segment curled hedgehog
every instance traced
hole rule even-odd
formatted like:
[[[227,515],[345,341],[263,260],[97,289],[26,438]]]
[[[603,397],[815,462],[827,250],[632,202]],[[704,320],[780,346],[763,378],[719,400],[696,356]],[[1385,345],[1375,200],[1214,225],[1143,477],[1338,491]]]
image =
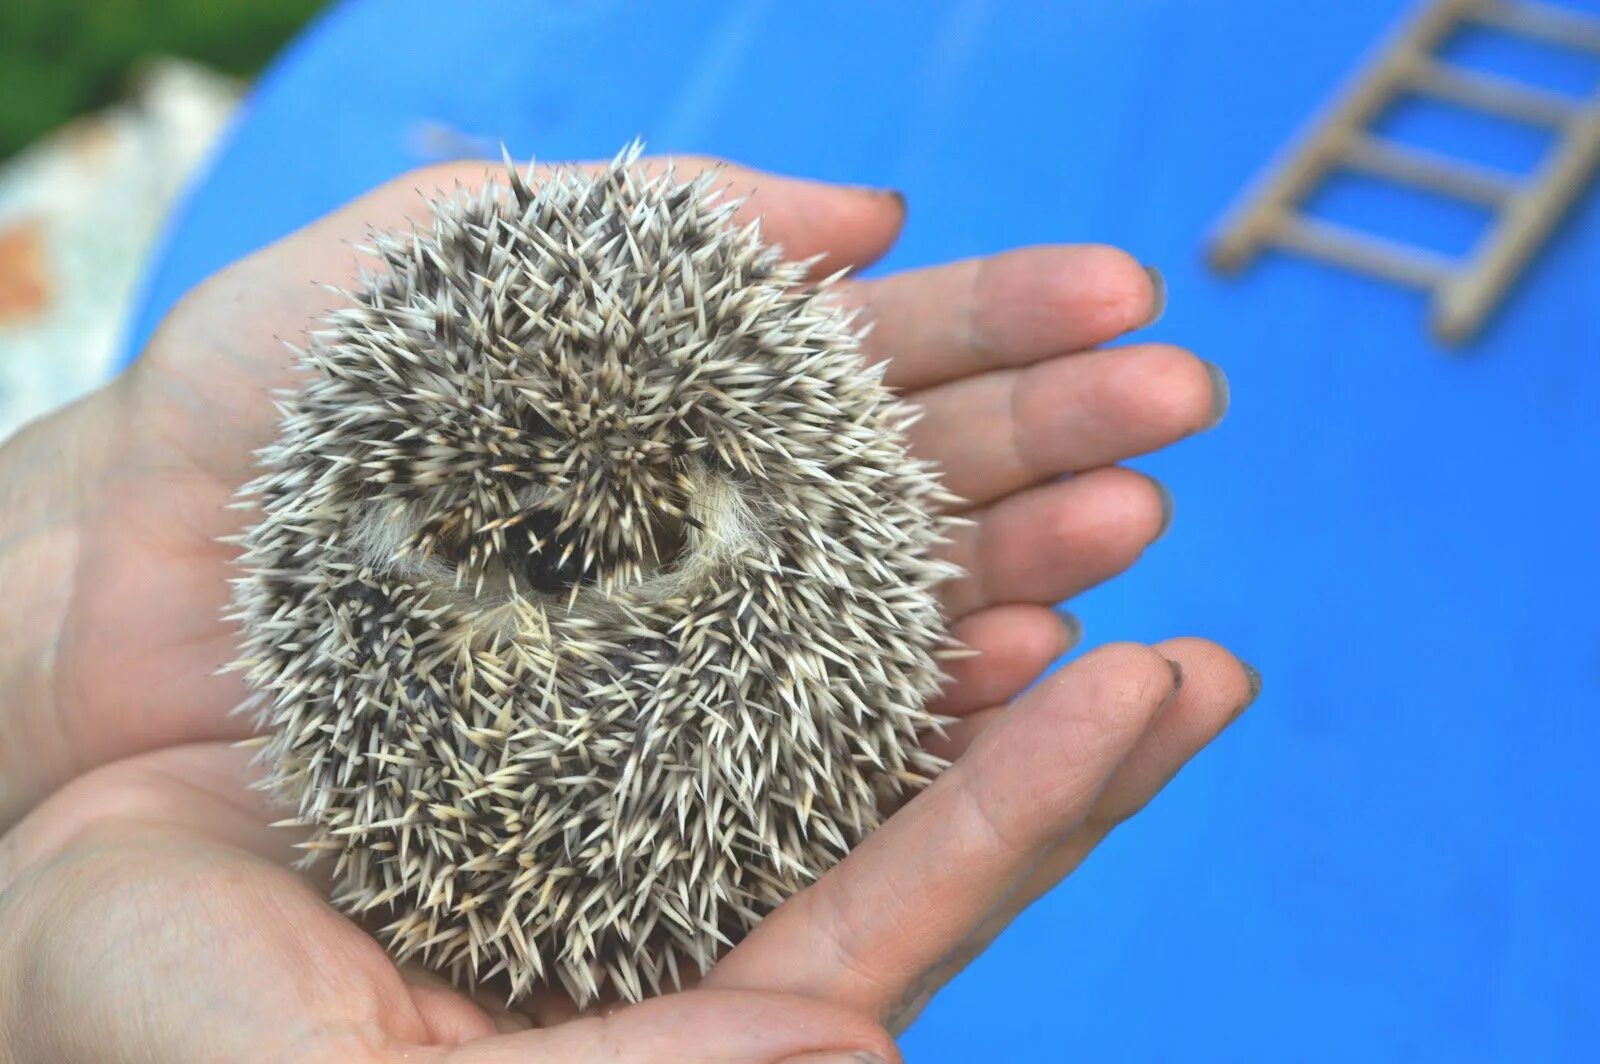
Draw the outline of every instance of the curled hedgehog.
[[[931,466],[908,455],[904,433],[912,415],[863,360],[853,319],[735,213],[709,173],[689,181],[639,168],[637,144],[597,171],[517,172],[437,203],[429,229],[373,237],[380,269],[325,320],[299,358],[305,384],[280,398],[281,430],[240,499],[260,515],[245,534],[233,608],[270,786],[293,804],[312,851],[336,856],[337,904],[375,926],[397,958],[417,957],[465,985],[503,974],[514,998],[544,986],[562,987],[581,1005],[607,993],[634,1001],[706,968],[768,912],[835,864],[879,822],[881,806],[924,784],[943,764],[922,747],[948,636],[932,589],[954,572],[935,555],[948,498]]]

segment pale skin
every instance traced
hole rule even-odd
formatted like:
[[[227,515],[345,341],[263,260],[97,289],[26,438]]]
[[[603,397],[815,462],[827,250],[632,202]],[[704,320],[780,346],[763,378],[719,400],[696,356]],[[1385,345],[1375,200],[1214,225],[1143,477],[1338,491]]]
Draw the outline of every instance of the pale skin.
[[[508,1009],[488,991],[468,995],[417,969],[395,967],[375,940],[326,903],[323,882],[288,869],[295,840],[250,784],[238,678],[214,673],[233,654],[234,634],[218,619],[234,550],[217,542],[249,519],[225,506],[276,427],[267,389],[292,382],[288,349],[338,298],[319,285],[352,285],[364,233],[426,216],[425,195],[484,179],[485,164],[455,164],[410,174],[212,277],[170,313],[137,366],[94,395],[31,427],[0,450],[0,869],[0,1062],[163,1061],[739,1062],[899,1060],[892,1035],[1030,902],[1073,871],[1111,829],[1135,813],[1252,701],[1259,683],[1227,650],[1198,638],[1100,647],[1024,691],[1075,636],[1051,605],[1125,570],[1166,527],[1171,505],[1150,479],[1115,465],[1212,426],[1227,402],[1219,374],[1181,348],[1124,339],[1158,313],[1161,294],[1136,259],[1109,247],[1046,245],[840,287],[873,323],[869,357],[889,360],[887,381],[926,411],[911,442],[970,504],[948,552],[969,574],[942,590],[955,634],[979,653],[955,664],[938,710],[962,720],[933,744],[955,764],[826,876],[779,908],[690,991],[584,1014],[551,995]],[[793,258],[825,253],[817,273],[866,265],[889,249],[905,219],[897,196],[726,168],[725,183]],[[681,157],[680,175],[711,164]]]

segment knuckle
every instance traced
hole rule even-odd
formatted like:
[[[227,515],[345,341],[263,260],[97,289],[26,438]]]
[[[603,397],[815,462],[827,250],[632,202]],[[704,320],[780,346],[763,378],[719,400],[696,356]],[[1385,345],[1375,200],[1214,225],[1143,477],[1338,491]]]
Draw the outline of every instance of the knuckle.
[[[963,773],[958,777],[962,785],[960,792],[971,815],[975,832],[976,849],[1007,855],[1025,853],[1037,844],[1041,824],[1035,817],[1019,814],[1025,811],[1013,789],[1007,786],[996,787],[972,773]]]
[[[822,937],[828,945],[835,967],[868,996],[887,998],[894,989],[893,980],[886,976],[877,960],[883,940],[882,929],[886,924],[892,930],[898,922],[896,915],[905,911],[905,901],[898,896],[869,914],[842,891],[835,889],[819,893]]]

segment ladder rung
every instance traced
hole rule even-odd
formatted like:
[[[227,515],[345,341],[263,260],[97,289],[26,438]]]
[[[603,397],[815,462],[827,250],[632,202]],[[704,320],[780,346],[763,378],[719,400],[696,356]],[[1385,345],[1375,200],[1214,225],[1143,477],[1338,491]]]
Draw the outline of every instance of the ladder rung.
[[[1469,17],[1480,23],[1506,32],[1560,46],[1600,55],[1600,20],[1546,4],[1521,0],[1512,3],[1501,0],[1488,0],[1470,11]]]
[[[1416,91],[1467,107],[1532,124],[1562,126],[1580,110],[1579,103],[1565,96],[1537,89],[1503,78],[1444,64],[1434,60],[1422,59],[1412,69],[1411,85]]]
[[[1501,205],[1518,191],[1518,183],[1512,176],[1427,151],[1369,135],[1357,135],[1350,140],[1341,156],[1341,162],[1353,169],[1492,207]]]
[[[1268,240],[1272,244],[1387,279],[1427,290],[1435,289],[1452,276],[1454,265],[1449,259],[1436,253],[1357,232],[1335,224],[1302,216],[1282,217],[1269,233]]]

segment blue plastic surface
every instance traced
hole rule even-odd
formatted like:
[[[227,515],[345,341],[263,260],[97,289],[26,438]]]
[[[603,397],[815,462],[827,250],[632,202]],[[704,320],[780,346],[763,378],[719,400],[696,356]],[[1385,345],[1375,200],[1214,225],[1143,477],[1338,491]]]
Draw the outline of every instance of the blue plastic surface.
[[[1267,692],[1246,718],[942,994],[903,1040],[911,1061],[1596,1059],[1600,914],[1594,900],[1600,800],[1600,567],[1600,207],[1588,193],[1477,343],[1453,358],[1426,340],[1419,296],[1304,262],[1271,255],[1238,281],[1215,280],[1200,267],[1200,239],[1240,188],[1404,9],[1390,0],[1291,5],[1278,0],[1128,0],[1064,3],[438,3],[433,0],[357,0],[332,10],[265,77],[212,171],[184,207],[153,274],[131,351],[181,293],[214,269],[428,158],[421,124],[434,121],[544,159],[606,157],[637,134],[655,151],[712,152],[771,169],[904,189],[910,224],[889,269],[1049,241],[1112,241],[1166,271],[1171,308],[1150,336],[1182,343],[1219,362],[1233,379],[1233,409],[1224,427],[1140,464],[1172,486],[1176,525],[1132,573],[1076,602],[1092,642],[1196,633],[1221,639],[1260,666]],[[1345,182],[1319,197],[1318,210],[1451,248],[1468,246],[1471,216]],[[1416,107],[1385,122],[1489,161],[1525,167],[1538,147],[1525,133]],[[1568,58],[1514,56],[1480,40],[1452,46],[1571,88],[1596,71]]]

